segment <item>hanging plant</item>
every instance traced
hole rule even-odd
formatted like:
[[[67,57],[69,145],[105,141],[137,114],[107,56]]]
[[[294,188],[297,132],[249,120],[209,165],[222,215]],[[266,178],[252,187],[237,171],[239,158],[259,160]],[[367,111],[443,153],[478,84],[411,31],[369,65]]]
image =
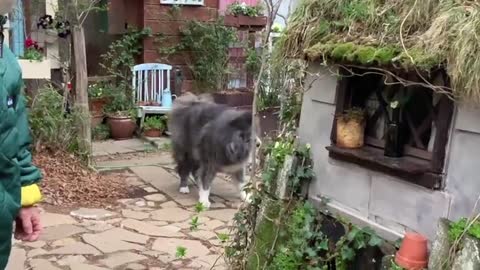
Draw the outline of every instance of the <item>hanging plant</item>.
[[[51,29],[54,21],[52,16],[50,15],[45,15],[41,17],[40,17],[37,23],[37,28],[39,29],[41,28],[46,30],[47,29]]]
[[[62,38],[67,38],[71,33],[70,23],[68,20],[62,21],[60,20],[56,22],[55,28],[57,31],[59,37]]]

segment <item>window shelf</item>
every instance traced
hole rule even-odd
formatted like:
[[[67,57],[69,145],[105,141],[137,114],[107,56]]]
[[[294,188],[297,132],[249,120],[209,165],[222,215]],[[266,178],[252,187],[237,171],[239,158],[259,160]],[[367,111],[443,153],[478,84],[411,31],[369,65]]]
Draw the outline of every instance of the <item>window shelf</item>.
[[[431,171],[431,162],[415,158],[410,157],[394,158],[384,157],[383,150],[370,147],[364,147],[357,149],[346,149],[335,146],[328,146],[327,149],[331,158],[356,164],[371,170],[382,172],[405,180],[430,189],[441,189],[442,175],[433,173]]]
[[[181,5],[198,6],[204,6],[204,0],[160,0],[160,4],[167,5]]]

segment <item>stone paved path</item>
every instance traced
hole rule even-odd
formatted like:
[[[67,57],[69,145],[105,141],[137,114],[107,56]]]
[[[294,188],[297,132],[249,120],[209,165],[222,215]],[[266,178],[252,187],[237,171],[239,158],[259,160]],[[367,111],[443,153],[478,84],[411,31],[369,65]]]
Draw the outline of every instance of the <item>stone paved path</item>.
[[[130,171],[127,181],[129,185],[135,186],[144,190],[145,195],[137,198],[127,198],[119,200],[119,204],[109,209],[55,209],[43,213],[43,221],[46,228],[39,242],[29,243],[15,242],[10,263],[6,270],[21,270],[25,269],[44,270],[70,269],[76,270],[127,269],[227,269],[222,256],[223,248],[222,240],[229,232],[229,225],[240,202],[235,186],[227,180],[219,177],[214,184],[211,209],[198,214],[194,211],[197,200],[196,188],[192,187],[189,195],[180,194],[177,190],[178,180],[173,171],[169,155],[161,154],[133,159],[104,161],[97,165],[104,167],[128,167]],[[197,229],[192,228],[192,221],[198,216]]]

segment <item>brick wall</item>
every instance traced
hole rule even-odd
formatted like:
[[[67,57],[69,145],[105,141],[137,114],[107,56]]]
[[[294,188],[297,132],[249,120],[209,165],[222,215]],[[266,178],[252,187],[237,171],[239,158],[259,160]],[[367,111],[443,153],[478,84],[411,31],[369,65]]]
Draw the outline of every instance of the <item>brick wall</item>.
[[[187,60],[185,56],[180,53],[166,58],[158,54],[158,46],[163,46],[168,47],[179,42],[181,37],[180,32],[181,27],[189,20],[206,21],[214,21],[218,16],[219,0],[205,0],[205,6],[200,7],[186,6],[180,8],[180,15],[173,19],[170,12],[171,5],[160,5],[160,0],[144,0],[143,15],[144,27],[148,27],[152,29],[153,33],[162,33],[165,37],[161,44],[156,43],[153,38],[146,39],[144,42],[143,62],[161,62],[172,65],[174,68],[179,67],[183,71],[184,80],[181,92],[192,91],[193,80],[192,82],[192,75],[187,68]],[[180,89],[174,89],[175,94],[180,94]],[[171,86],[175,87],[173,81]]]

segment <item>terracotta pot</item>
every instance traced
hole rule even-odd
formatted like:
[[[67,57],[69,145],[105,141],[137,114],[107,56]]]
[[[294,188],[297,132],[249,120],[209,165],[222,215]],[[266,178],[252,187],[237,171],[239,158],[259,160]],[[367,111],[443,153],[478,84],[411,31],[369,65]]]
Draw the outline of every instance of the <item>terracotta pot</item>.
[[[161,136],[163,133],[163,131],[158,129],[149,129],[144,131],[144,135],[147,137],[161,137]]]
[[[414,233],[406,233],[399,250],[396,255],[395,260],[396,264],[408,270],[420,270],[426,268],[428,263],[428,257],[427,238],[420,234]]]
[[[102,114],[105,106],[109,100],[105,97],[100,97],[102,98],[90,98],[89,101],[89,107],[90,111],[97,115]]]
[[[350,120],[346,121],[342,117],[338,117],[336,124],[336,145],[339,147],[352,149],[359,148],[363,147],[364,143],[364,139],[365,123],[363,122],[359,122],[354,120]]]
[[[213,98],[215,103],[229,105],[227,106],[235,107],[252,106],[253,102],[253,92],[251,91],[234,91],[230,92],[227,92],[213,93]]]
[[[136,124],[131,118],[127,117],[123,117],[109,116],[107,120],[107,122],[110,128],[112,137],[115,140],[124,140],[132,138],[136,129]]]
[[[95,114],[97,115],[93,114],[91,116],[91,128],[93,129],[99,125],[103,123],[104,118],[104,114],[103,113],[101,114]]]

